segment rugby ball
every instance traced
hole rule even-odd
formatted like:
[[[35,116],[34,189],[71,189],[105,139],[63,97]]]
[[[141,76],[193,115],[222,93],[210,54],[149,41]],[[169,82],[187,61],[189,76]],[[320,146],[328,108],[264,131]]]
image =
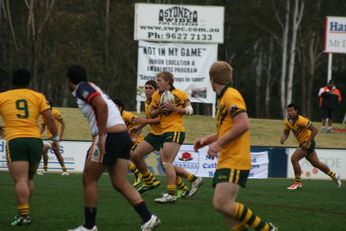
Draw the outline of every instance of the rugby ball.
[[[172,95],[171,91],[167,91],[163,92],[160,98],[160,104],[164,104],[162,103],[167,102],[175,103],[175,98],[173,94]]]

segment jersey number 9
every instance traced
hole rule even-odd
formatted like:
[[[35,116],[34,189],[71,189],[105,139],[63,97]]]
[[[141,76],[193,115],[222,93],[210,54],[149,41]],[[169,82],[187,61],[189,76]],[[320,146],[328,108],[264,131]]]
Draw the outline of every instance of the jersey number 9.
[[[29,117],[28,102],[24,99],[20,99],[16,101],[16,109],[19,111],[21,111],[21,114],[16,114],[18,118],[23,119],[27,119]]]

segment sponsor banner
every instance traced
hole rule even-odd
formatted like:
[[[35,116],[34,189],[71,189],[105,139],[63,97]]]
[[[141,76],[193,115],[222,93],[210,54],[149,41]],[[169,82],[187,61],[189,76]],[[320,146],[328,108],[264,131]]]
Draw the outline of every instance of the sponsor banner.
[[[60,149],[61,153],[64,158],[65,164],[69,172],[82,172],[84,167],[84,162],[87,151],[91,144],[91,142],[63,141],[60,144]],[[61,167],[55,155],[51,148],[48,152],[48,172],[61,172]],[[5,150],[6,142],[5,140],[0,140],[0,171],[7,171],[6,152]],[[39,169],[43,169],[43,161],[42,158],[40,164]]]
[[[193,145],[182,145],[176,158],[174,164],[182,167],[196,175],[202,177],[213,177],[216,169],[217,158],[210,158],[207,154],[208,147],[200,148],[197,153],[193,149]],[[252,162],[252,166],[250,172],[249,178],[268,178],[268,163],[269,165],[268,152],[266,151],[264,152],[255,152],[251,153]]]
[[[346,150],[326,149],[316,149],[317,155],[320,161],[324,163],[333,171],[340,174],[342,179],[346,179]],[[318,169],[312,166],[307,159],[304,158],[299,162],[302,170],[302,175],[300,176],[304,179],[330,179],[330,177]],[[287,173],[288,171],[287,178],[293,178],[295,177],[293,169],[291,162],[288,160]],[[293,154],[296,149],[290,148],[286,150],[289,160]]]
[[[346,17],[326,17],[325,36],[325,48],[324,52],[331,53],[346,53]]]
[[[224,7],[216,6],[175,5],[151,4],[139,3],[135,3],[135,19],[134,38],[135,40],[162,41],[187,42],[198,43],[223,43],[224,31]]]
[[[192,102],[206,103],[215,104],[215,94],[212,89],[209,79],[209,68],[217,59],[217,44],[192,44],[170,43],[156,43],[139,41],[138,56],[137,96],[137,101],[145,101],[144,85],[147,80],[155,79],[156,74],[162,71],[170,71],[174,76],[174,86],[186,92]]]
[[[182,145],[176,158],[174,164],[182,167],[198,176],[205,177],[213,177],[216,168],[217,158],[211,159],[207,154],[208,147],[201,148],[198,152],[193,152],[193,145],[189,144],[190,145]],[[65,164],[69,172],[82,172],[83,170],[86,153],[91,144],[89,141],[62,141],[60,145],[61,152],[65,160]],[[267,152],[258,152],[256,153],[251,153],[252,157],[252,167],[249,178],[268,178],[268,167],[269,161]],[[145,157],[145,160],[151,172],[157,175],[165,175],[160,162],[159,152],[153,152]],[[48,172],[60,172],[61,168],[52,150],[49,150],[48,157],[49,155]],[[5,148],[6,144],[5,140],[0,140],[0,171],[7,171],[6,153]],[[42,160],[39,168],[43,168]]]

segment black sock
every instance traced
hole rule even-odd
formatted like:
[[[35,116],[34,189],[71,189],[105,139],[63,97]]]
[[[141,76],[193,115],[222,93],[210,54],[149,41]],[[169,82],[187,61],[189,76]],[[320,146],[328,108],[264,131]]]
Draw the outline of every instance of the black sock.
[[[144,202],[145,201],[143,201],[138,204],[134,206],[134,208],[136,211],[141,217],[144,223],[150,220],[151,218],[151,214],[148,209]]]
[[[84,208],[85,222],[84,227],[88,229],[92,229],[95,225],[96,213],[97,208],[86,207]]]

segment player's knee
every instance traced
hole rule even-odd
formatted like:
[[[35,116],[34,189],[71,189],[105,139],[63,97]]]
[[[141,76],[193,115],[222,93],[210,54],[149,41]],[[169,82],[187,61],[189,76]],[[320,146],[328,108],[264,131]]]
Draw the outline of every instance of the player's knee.
[[[163,161],[162,160],[161,165],[164,171],[166,171],[166,169],[170,166],[172,166],[172,163],[166,162],[167,161]]]
[[[213,201],[213,205],[214,209],[218,212],[223,213],[225,204],[225,201],[222,199],[218,197],[219,198],[214,198]]]

